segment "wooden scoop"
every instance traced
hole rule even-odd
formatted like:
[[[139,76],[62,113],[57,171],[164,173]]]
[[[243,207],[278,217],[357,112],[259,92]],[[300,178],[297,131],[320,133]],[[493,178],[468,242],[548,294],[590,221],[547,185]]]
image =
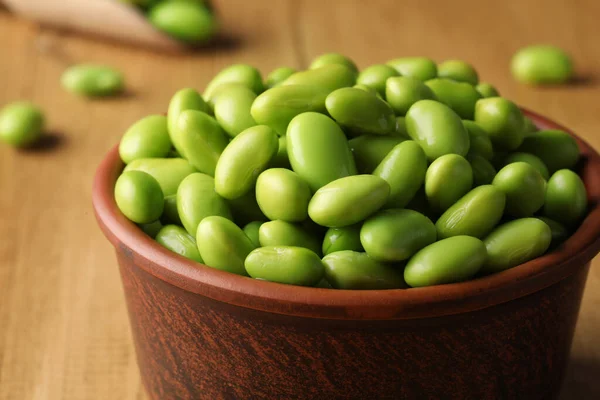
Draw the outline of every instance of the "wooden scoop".
[[[104,37],[140,45],[148,46],[160,49],[174,51],[186,49],[184,45],[155,29],[147,20],[144,15],[133,7],[115,0],[0,0],[13,12],[43,24]]]

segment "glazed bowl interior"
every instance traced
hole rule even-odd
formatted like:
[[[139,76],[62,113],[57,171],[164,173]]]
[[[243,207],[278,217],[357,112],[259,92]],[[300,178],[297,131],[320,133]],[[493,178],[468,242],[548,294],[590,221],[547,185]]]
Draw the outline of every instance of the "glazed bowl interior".
[[[540,129],[561,129],[573,135],[577,141],[582,155],[577,171],[584,181],[588,194],[588,214],[574,234],[565,242],[548,254],[508,270],[466,282],[420,288],[364,291],[350,290],[338,290],[292,286],[257,280],[214,269],[187,259],[164,248],[145,234],[133,223],[125,218],[118,209],[113,196],[114,184],[124,166],[119,157],[117,145],[110,151],[99,167],[94,181],[93,200],[96,217],[104,233],[116,248],[127,253],[145,271],[182,289],[217,300],[247,308],[281,314],[319,318],[346,319],[405,319],[433,317],[467,312],[506,302],[538,291],[567,277],[592,259],[600,249],[600,158],[595,150],[567,129],[537,114],[523,110]]]

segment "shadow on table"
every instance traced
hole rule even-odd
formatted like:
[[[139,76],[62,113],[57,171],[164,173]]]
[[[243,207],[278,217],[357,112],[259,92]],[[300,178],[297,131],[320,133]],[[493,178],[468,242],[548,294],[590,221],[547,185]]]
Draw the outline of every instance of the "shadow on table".
[[[580,359],[571,359],[569,363],[559,400],[575,400],[600,399],[600,360]]]
[[[67,139],[63,134],[56,132],[46,132],[36,143],[28,147],[19,150],[25,153],[44,153],[52,151],[59,147],[66,145]]]

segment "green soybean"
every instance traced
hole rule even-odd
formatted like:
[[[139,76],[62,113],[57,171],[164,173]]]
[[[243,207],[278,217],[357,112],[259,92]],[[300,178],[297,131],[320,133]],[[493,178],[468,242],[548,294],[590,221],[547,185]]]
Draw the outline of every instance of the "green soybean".
[[[265,222],[261,221],[253,221],[243,226],[243,231],[250,240],[255,248],[261,247],[259,238],[259,234],[260,226]]]
[[[286,67],[279,67],[269,73],[265,81],[265,87],[269,89],[278,86],[290,76],[297,72],[296,68]]]
[[[416,78],[425,81],[437,77],[437,65],[433,60],[423,57],[406,57],[402,58],[398,58],[387,62],[386,64],[391,66],[398,71],[401,76],[407,76]]]
[[[413,77],[403,76],[397,76],[387,79],[385,87],[385,96],[387,101],[397,115],[404,116],[412,105],[418,101],[426,99],[437,100],[437,98],[433,91],[419,79]]]
[[[196,241],[200,255],[207,266],[241,275],[248,275],[244,266],[244,262],[249,253],[255,248],[251,241],[242,230],[230,220],[219,216],[208,216],[199,223],[196,236]]]
[[[506,198],[505,194],[493,185],[483,185],[473,189],[443,213],[436,223],[438,235],[438,239],[443,239],[448,237],[465,235],[480,238],[485,237],[499,222],[503,214],[506,202]]]
[[[210,10],[201,2],[196,2],[184,0],[172,0],[160,2],[153,7],[148,14],[148,19],[157,29],[166,33],[176,39],[189,44],[196,44],[208,41],[216,33],[218,25],[216,19]]]
[[[524,116],[524,123],[525,121],[524,128],[524,133],[525,137],[526,137],[538,131],[539,130],[531,118]]]
[[[319,56],[314,59],[311,63],[309,67],[310,70],[318,69],[319,68],[330,65],[342,65],[346,67],[352,71],[356,74],[358,73],[358,69],[356,65],[352,60],[345,56],[341,54],[337,53],[327,53]]]
[[[390,186],[385,180],[377,176],[369,175],[355,175],[336,180],[322,187],[317,191],[309,202],[308,213],[311,219],[319,225],[330,227],[341,227],[351,225],[363,220],[378,210],[387,202],[390,191]]]
[[[303,286],[315,286],[320,282],[324,275],[324,267],[319,257],[311,251],[305,248],[289,246],[271,246],[267,247],[263,247],[253,250],[247,257],[245,261],[245,267],[247,272],[251,277],[272,282]]]
[[[152,238],[154,239],[163,226],[160,220],[156,220],[156,221],[150,223],[144,224],[138,224],[138,225],[142,231]]]
[[[570,169],[574,167],[579,159],[580,153],[577,143],[573,137],[564,131],[558,130],[542,130],[526,137],[519,149],[520,152],[530,153],[540,158],[547,167],[550,174],[560,169]]]
[[[399,76],[398,72],[390,66],[383,64],[378,64],[376,65],[372,65],[362,70],[358,76],[357,81],[358,84],[364,85],[373,89],[381,96],[386,96],[386,90],[387,80],[390,78]]]
[[[494,146],[501,150],[515,150],[520,146],[524,138],[523,132],[524,128],[524,118],[520,109],[512,101],[499,97],[479,99],[475,106],[475,122],[479,124],[489,135]]]
[[[468,83],[471,85],[477,85],[479,81],[478,75],[473,66],[466,62],[461,60],[448,60],[438,65],[438,77],[443,78],[450,79],[455,81]]]
[[[203,95],[208,106],[210,110],[209,114],[214,115],[214,110],[216,103],[219,99],[222,94],[226,94],[232,90],[240,92],[245,90],[243,89],[248,89],[248,86],[240,82],[226,82],[221,84],[220,84],[211,91],[209,96],[206,93]]]
[[[468,132],[470,140],[470,146],[468,156],[473,156],[477,155],[482,157],[488,160],[492,159],[494,155],[493,146],[491,141],[487,132],[476,123],[472,121],[467,120],[463,120],[463,124]]]
[[[26,147],[38,141],[42,134],[44,128],[45,120],[44,116],[40,108],[32,103],[21,101],[9,104],[0,110],[0,140],[10,145],[17,147]]]
[[[421,100],[414,104],[409,110],[406,116],[406,124],[409,136],[418,143],[422,147],[430,161],[432,161],[441,156],[447,154],[457,154],[462,156],[466,155],[469,149],[469,136],[460,118],[454,111],[444,104],[431,100]]]
[[[234,137],[243,131],[253,126],[257,125],[251,114],[251,108],[253,103],[256,98],[256,94],[250,89],[242,87],[232,87],[220,93],[218,99],[215,103],[214,111],[215,117],[222,128],[226,131],[229,136]]]
[[[168,126],[168,131],[174,147],[181,154],[183,154],[183,148],[180,144],[178,126],[179,117],[182,112],[188,110],[194,110],[209,113],[211,108],[208,105],[195,89],[188,88],[184,88],[174,94],[170,101],[167,114]]]
[[[292,169],[304,180],[308,183],[313,192],[330,182],[343,177],[356,174],[356,166],[345,136],[340,127],[330,118],[324,115],[312,112],[308,112],[299,115],[290,122],[287,133],[287,151]]]
[[[504,165],[506,165],[517,162],[523,162],[527,163],[537,169],[538,171],[545,180],[548,180],[550,176],[548,169],[542,160],[538,157],[532,154],[528,153],[519,152],[515,152],[508,155],[504,160]]]
[[[256,182],[256,199],[263,213],[271,220],[281,220],[291,222],[301,222],[308,218],[307,208],[312,194],[307,183],[303,180],[294,172],[287,169],[279,168],[273,168],[266,170],[260,174]]]
[[[325,102],[327,110],[332,117],[342,126],[350,129],[355,132],[370,134],[386,135],[395,130],[396,124],[394,113],[390,106],[384,101],[369,93],[359,89],[353,88],[343,88],[334,91],[328,95]]]
[[[281,136],[278,140],[279,144],[277,153],[271,162],[270,167],[275,168],[282,168],[291,169],[290,161],[287,150],[287,139],[285,136]]]
[[[408,140],[396,145],[385,157],[373,172],[373,175],[383,178],[390,186],[390,194],[386,205],[390,207],[401,208],[405,207],[415,195],[419,188],[423,185],[427,168],[427,158],[421,147],[415,141]]]
[[[473,174],[471,166],[467,160],[463,157],[455,154],[448,154],[438,158],[432,162],[427,170],[425,178],[425,191],[427,198],[429,204],[434,211],[441,213],[445,211],[472,189],[473,185]]]
[[[114,192],[116,203],[121,212],[130,220],[139,224],[146,224],[158,220],[163,211],[164,203],[164,196],[159,184],[152,176],[144,172],[138,171],[128,171],[122,173],[116,181]]]
[[[265,170],[277,152],[278,144],[278,138],[275,132],[267,126],[259,125],[247,129],[234,138],[225,149],[218,160],[215,171],[215,188],[218,194],[227,199],[234,199],[240,197],[252,189],[260,173]]]
[[[253,66],[245,64],[234,64],[220,71],[208,84],[203,94],[204,99],[209,100],[215,93],[219,86],[228,83],[238,83],[248,88],[256,94],[261,93],[264,89],[262,78],[260,72]]]
[[[376,96],[381,99],[382,98],[380,94],[374,89],[366,85],[362,84],[357,84],[351,87],[362,90],[372,94]]]
[[[364,253],[348,250],[331,253],[325,256],[322,261],[325,268],[325,278],[334,289],[368,290],[398,289],[407,288],[403,278],[402,270],[374,260]]]
[[[238,198],[227,201],[232,212],[234,219],[239,225],[253,221],[264,221],[268,219],[261,210],[257,202],[254,189],[250,191]]]
[[[467,158],[470,164],[473,174],[473,180],[474,186],[478,186],[491,184],[497,172],[493,165],[486,159],[478,155],[474,155]]]
[[[165,196],[164,200],[164,204],[163,213],[161,216],[161,222],[167,225],[182,225],[182,223],[178,213],[177,206],[177,194],[172,194],[174,195]]]
[[[353,86],[356,82],[356,74],[352,69],[344,65],[338,64],[330,64],[314,69],[304,71],[300,71],[292,75],[281,84],[284,85],[313,85],[321,88],[329,93],[340,88]]]
[[[552,237],[550,227],[544,222],[536,218],[522,218],[502,224],[492,231],[483,241],[486,247],[488,256],[482,271],[488,273],[502,271],[516,266],[540,256],[546,252],[550,245]]]
[[[524,48],[520,50],[513,56],[510,67],[513,77],[520,82],[534,85],[539,84],[557,84],[564,83],[571,79],[573,72],[573,64],[569,55],[563,50],[557,47],[548,45],[536,45]]]
[[[159,184],[165,196],[176,194],[178,187],[185,177],[197,171],[188,161],[180,158],[148,158],[146,159],[137,159],[131,162],[125,167],[124,171],[141,171],[150,174]]]
[[[474,276],[482,267],[486,261],[487,255],[485,246],[481,240],[468,236],[456,236],[441,240],[422,249],[409,260],[404,270],[404,278],[407,284],[412,287],[422,287],[466,281]]]
[[[135,159],[146,158],[159,158],[166,157],[171,148],[171,142],[169,136],[166,117],[161,115],[152,115],[143,118],[135,123],[126,131],[121,140],[119,146],[119,154],[124,163],[129,163]]]
[[[266,125],[275,130],[278,135],[282,136],[286,134],[287,128],[291,120],[298,115],[305,112],[311,112],[326,113],[325,100],[329,93],[318,86],[304,85],[290,85],[288,86],[281,86],[267,90],[257,97],[251,108],[251,115],[256,123]]]
[[[400,137],[406,139],[410,139],[406,126],[406,122],[405,117],[401,116],[397,116],[399,117],[396,117],[396,129],[390,134],[391,136]]]
[[[546,187],[546,182],[537,169],[527,163],[521,162],[517,162],[509,164],[500,170],[496,175],[492,183],[496,187],[506,195],[506,205],[505,210],[506,214],[515,217],[524,217],[531,216],[543,206],[544,202]]]
[[[545,202],[542,214],[567,226],[573,226],[579,223],[585,214],[587,206],[587,195],[585,185],[579,176],[575,173],[565,168],[554,173],[548,182],[545,197]]]
[[[475,88],[483,98],[493,97],[497,97],[501,95],[499,93],[498,91],[494,86],[489,83],[481,82],[475,86]]]
[[[123,75],[118,71],[110,67],[106,66],[90,64],[79,64],[69,68],[61,75],[61,84],[67,90],[75,94],[92,97],[110,96],[122,92],[124,88],[124,82]]]
[[[360,238],[360,233],[361,225],[358,224],[336,228],[329,228],[325,234],[322,246],[322,254],[325,255],[336,252],[346,250],[350,250],[358,252],[363,252],[364,250]]]
[[[478,100],[482,97],[471,84],[448,79],[436,78],[425,82],[425,84],[434,94],[436,99],[447,105],[459,115],[462,119],[472,120],[474,117],[475,106]]]
[[[406,260],[422,248],[434,242],[437,236],[435,226],[429,218],[413,210],[399,209],[389,209],[381,211],[370,217],[364,223],[360,231],[360,240],[367,254],[376,261],[389,262],[397,262]]]
[[[218,195],[215,191],[214,179],[208,175],[200,173],[195,173],[186,177],[181,183],[177,191],[177,197],[176,202],[179,216],[184,227],[191,235],[195,235],[197,230],[198,224],[205,218],[211,216],[221,216],[230,219],[232,218],[230,209],[226,201]]]
[[[317,254],[321,253],[321,242],[314,236],[300,226],[292,223],[280,220],[276,220],[262,223],[259,230],[259,241],[262,247],[269,246],[293,246],[306,248]]]
[[[552,240],[551,241],[551,247],[556,246],[563,242],[568,238],[570,233],[568,228],[562,224],[554,220],[547,217],[536,217],[547,224],[551,231]]]
[[[395,146],[407,140],[406,138],[396,136],[362,135],[348,141],[348,145],[351,150],[359,173],[372,173],[377,167],[392,150]]]
[[[204,263],[198,250],[194,237],[188,233],[185,229],[176,225],[166,225],[157,233],[155,240],[164,247],[182,256],[200,263]]]

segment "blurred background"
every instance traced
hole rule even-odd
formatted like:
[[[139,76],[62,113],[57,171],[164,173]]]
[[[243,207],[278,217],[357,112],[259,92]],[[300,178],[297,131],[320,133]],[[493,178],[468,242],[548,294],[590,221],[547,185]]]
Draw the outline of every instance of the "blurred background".
[[[494,84],[502,95],[569,128],[600,150],[598,95],[600,86],[600,2],[596,0],[527,0],[516,2],[485,2],[469,0],[418,2],[339,0],[216,0],[212,3],[219,19],[220,35],[212,44],[189,50],[147,26],[142,13],[119,4],[125,16],[97,4],[111,0],[44,1],[22,0],[16,13],[0,7],[0,106],[16,100],[34,101],[46,111],[49,137],[39,146],[22,152],[0,145],[0,400],[57,399],[145,399],[133,350],[122,289],[112,250],[94,222],[90,193],[94,169],[132,123],[145,115],[165,112],[171,95],[183,86],[202,90],[215,73],[231,63],[249,63],[260,69],[264,76],[278,66],[305,68],[316,55],[334,51],[350,56],[361,68],[402,56],[427,56],[439,61],[462,58],[477,67],[481,80]],[[600,399],[600,266],[596,260],[589,277],[574,341],[569,369],[561,399]],[[560,47],[573,56],[577,77],[569,86],[531,87],[515,82],[508,69],[512,54],[525,45],[549,43]],[[123,72],[127,86],[124,95],[97,100],[76,97],[61,88],[60,76],[68,66],[84,62],[109,65]],[[54,26],[68,13],[64,27],[39,25],[29,18],[42,8],[51,9]],[[94,27],[94,35],[72,29],[81,24]],[[10,0],[11,7],[20,1]]]

